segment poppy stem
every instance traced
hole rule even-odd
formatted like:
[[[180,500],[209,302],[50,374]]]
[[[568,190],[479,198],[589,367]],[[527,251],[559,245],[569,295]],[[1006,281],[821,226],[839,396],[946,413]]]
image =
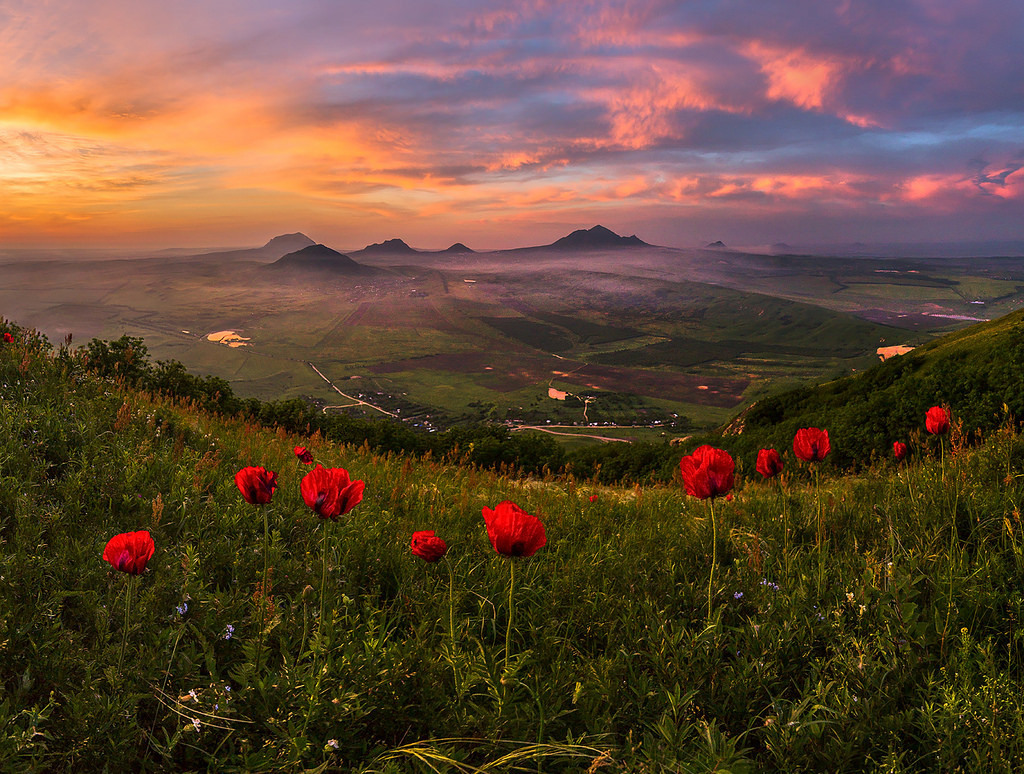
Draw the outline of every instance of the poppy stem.
[[[126,590],[125,619],[124,621],[122,641],[118,663],[117,673],[120,677],[126,647],[128,631],[130,623],[130,617],[132,597],[135,575],[129,575]]]
[[[261,593],[259,599],[260,610],[256,662],[256,672],[260,669],[264,639],[265,615],[267,603],[268,581],[269,526],[269,519],[267,511],[268,506],[262,506],[264,531],[263,552],[263,567]]]
[[[513,602],[513,596],[515,577],[515,560],[509,559],[510,569],[510,575],[508,605],[508,616],[505,643],[505,658],[504,671],[507,676],[510,653],[510,644],[514,611]]]
[[[714,497],[712,496],[709,501],[709,506],[713,537],[712,538],[712,560],[709,577],[707,619],[710,625],[712,617],[713,584],[717,559],[717,530],[714,507]]]
[[[446,556],[445,561],[448,570],[449,578],[449,587],[448,591],[449,601],[449,633],[453,648],[455,641],[454,616],[454,599],[453,595],[454,577],[453,571],[450,560],[449,561]]]
[[[327,564],[328,542],[328,528],[329,520],[324,519],[323,523],[324,527],[323,531],[322,548],[322,569],[320,594],[319,635],[322,640],[324,626],[325,604],[325,591],[327,583]]]
[[[816,535],[818,558],[818,589],[819,597],[822,592],[823,586],[824,565],[823,542],[823,524],[822,507],[820,489],[820,472],[819,467],[815,465],[814,470],[815,474],[816,496]]]

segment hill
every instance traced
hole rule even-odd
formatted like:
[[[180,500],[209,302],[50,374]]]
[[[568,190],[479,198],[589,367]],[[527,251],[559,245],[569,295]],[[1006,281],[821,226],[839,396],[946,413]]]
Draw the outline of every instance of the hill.
[[[419,251],[412,248],[400,238],[392,238],[379,243],[374,243],[360,250],[352,252],[352,255],[385,256],[398,256],[419,254]]]
[[[0,746],[7,771],[145,770],[422,772],[491,771],[865,771],[886,760],[898,771],[1014,771],[1024,763],[1024,705],[1017,625],[1024,608],[1018,584],[1024,547],[1016,506],[1024,497],[1021,439],[1009,428],[950,458],[922,454],[909,465],[878,464],[864,477],[825,477],[815,486],[802,468],[766,484],[754,474],[736,476],[731,501],[688,498],[681,486],[613,488],[554,476],[525,480],[455,464],[457,456],[421,460],[263,426],[252,418],[205,412],[165,382],[164,395],[132,389],[123,377],[97,377],[87,350],[51,349],[39,336],[0,320],[0,442],[0,644]],[[366,487],[336,521],[316,515],[328,498],[303,482],[311,469],[292,452],[296,445]],[[500,519],[483,520],[503,500],[540,519],[518,515],[510,522],[530,525],[531,556],[519,556]],[[275,473],[262,505],[244,485],[255,465]],[[424,530],[445,541],[443,557],[415,551],[412,535]],[[116,535],[148,532],[152,555],[127,544],[108,551]],[[136,351],[122,349],[114,373],[134,371]]]
[[[370,267],[363,266],[346,255],[321,244],[314,244],[285,255],[266,268],[270,271],[281,272],[285,271],[294,272],[313,271],[340,274],[363,274],[372,273],[376,271]]]
[[[577,230],[557,240],[547,247],[558,250],[597,250],[636,247],[647,247],[651,246],[634,235],[627,237],[621,236],[601,225],[597,225],[589,229],[583,229]]]
[[[812,426],[823,427],[842,440],[833,446],[834,463],[842,468],[865,464],[873,454],[889,454],[894,441],[908,441],[920,427],[925,410],[934,405],[948,404],[966,434],[991,432],[1010,417],[1024,417],[1024,310],[940,337],[901,356],[893,357],[861,373],[819,385],[803,387],[768,397],[752,405],[733,429],[742,428],[741,445],[749,449],[759,446],[785,448],[797,427]]]

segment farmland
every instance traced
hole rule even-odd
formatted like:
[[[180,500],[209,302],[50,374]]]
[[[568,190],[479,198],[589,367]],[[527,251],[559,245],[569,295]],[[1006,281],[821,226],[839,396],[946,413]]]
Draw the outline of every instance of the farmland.
[[[0,303],[7,317],[37,327],[56,342],[71,334],[76,342],[127,335],[143,337],[155,358],[179,360],[194,371],[226,378],[239,394],[268,399],[300,397],[326,407],[338,405],[338,395],[313,367],[345,392],[436,425],[480,420],[578,422],[595,418],[624,424],[679,421],[680,427],[715,425],[755,398],[781,386],[831,378],[870,366],[879,346],[919,343],[970,318],[1014,307],[1024,279],[1008,261],[978,262],[969,273],[959,264],[861,261],[644,248],[617,253],[560,254],[540,251],[504,254],[365,256],[369,274],[283,273],[242,253],[108,260],[7,262]],[[232,347],[208,339],[210,333],[230,332],[241,339]],[[548,398],[549,388],[572,396],[564,402]]]

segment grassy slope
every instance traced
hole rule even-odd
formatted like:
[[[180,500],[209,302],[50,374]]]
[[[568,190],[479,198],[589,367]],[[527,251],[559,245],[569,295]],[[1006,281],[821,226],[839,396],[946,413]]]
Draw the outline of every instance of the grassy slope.
[[[16,344],[0,347],[0,527],[0,755],[7,770],[161,769],[427,771],[418,756],[435,755],[436,771],[455,771],[454,758],[479,766],[506,753],[539,760],[529,770],[665,772],[719,770],[854,771],[1015,770],[1024,765],[1020,582],[1024,568],[1022,438],[1007,432],[940,462],[922,455],[911,467],[807,484],[808,471],[793,471],[782,489],[741,479],[733,502],[716,502],[717,563],[710,627],[706,605],[713,532],[706,504],[687,498],[678,486],[616,490],[569,481],[516,481],[443,463],[386,457],[220,419],[84,377],[70,355],[54,360],[20,332]],[[368,482],[365,500],[340,522],[324,528],[297,497],[301,469],[290,452],[296,441]],[[549,543],[531,559],[515,561],[513,607],[508,606],[510,563],[491,552],[479,511],[507,497],[544,518]],[[128,626],[124,626],[127,579],[99,559],[109,536],[142,527],[151,530],[158,550],[136,583]],[[242,501],[231,478],[247,464],[265,465],[281,474],[275,501],[263,511]],[[261,668],[256,665],[258,612],[252,597],[262,574],[263,514],[269,519],[273,609]],[[435,529],[451,546],[442,563],[428,566],[408,555],[409,537],[415,529]],[[511,614],[511,660],[503,659]],[[126,668],[116,669],[124,640]],[[321,591],[328,615],[318,618]]]
[[[987,323],[980,323],[925,344],[907,355],[893,358],[861,373],[814,387],[799,388],[764,399],[750,409],[744,419],[743,436],[737,440],[739,448],[754,452],[759,445],[785,448],[798,426],[827,427],[835,438],[833,460],[840,468],[866,461],[873,450],[886,455],[895,440],[909,441],[922,425],[924,412],[932,405],[948,404],[967,432],[990,432],[1008,417],[1024,417],[1024,310]]]

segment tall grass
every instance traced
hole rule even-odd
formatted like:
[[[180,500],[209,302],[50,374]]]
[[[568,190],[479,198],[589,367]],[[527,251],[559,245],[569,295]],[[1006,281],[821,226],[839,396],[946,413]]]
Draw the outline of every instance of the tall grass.
[[[87,377],[73,351],[53,353],[33,334],[7,326],[17,340],[0,348],[0,753],[6,770],[431,771],[1014,771],[1024,767],[1022,664],[1024,440],[1011,425],[971,449],[953,439],[945,470],[924,441],[910,465],[879,464],[855,478],[824,469],[818,497],[809,475],[794,470],[783,489],[748,480],[716,508],[717,543],[704,507],[674,486],[614,490],[575,480],[513,479],[440,461],[423,462],[276,432]],[[325,544],[317,517],[301,502],[294,444],[367,482],[364,500],[332,528]],[[509,498],[544,520],[549,543],[530,559],[506,559],[493,553],[480,510]],[[157,551],[137,583],[125,629],[127,578],[100,559],[110,536],[138,528],[152,532]],[[261,465],[280,474],[269,522],[265,584],[263,515],[242,500],[232,478],[244,465]],[[427,564],[409,554],[410,534],[431,528],[450,545],[443,562]],[[515,566],[514,614],[509,605],[510,560]],[[716,555],[709,622],[706,589]]]

